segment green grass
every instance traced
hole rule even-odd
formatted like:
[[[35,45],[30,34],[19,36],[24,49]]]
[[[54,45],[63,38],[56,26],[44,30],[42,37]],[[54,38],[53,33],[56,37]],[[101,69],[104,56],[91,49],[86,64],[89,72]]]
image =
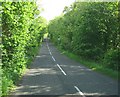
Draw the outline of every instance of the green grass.
[[[82,58],[79,56],[67,51],[65,51],[62,49],[61,49],[58,47],[59,50],[65,55],[74,60],[87,67],[93,70],[94,71],[101,73],[110,77],[116,80],[120,80],[120,79],[117,78],[120,78],[120,77],[117,76],[120,76],[120,72],[116,71],[113,70],[105,67],[102,63],[98,63],[94,61],[86,60]]]

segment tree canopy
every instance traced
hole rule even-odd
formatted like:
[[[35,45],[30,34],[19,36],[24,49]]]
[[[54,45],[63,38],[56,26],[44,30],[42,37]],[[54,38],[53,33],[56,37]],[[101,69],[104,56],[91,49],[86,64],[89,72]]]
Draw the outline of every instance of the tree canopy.
[[[65,7],[64,11],[63,12],[64,16],[60,16],[51,21],[48,26],[48,31],[53,42],[58,45],[62,48],[80,56],[86,59],[88,59],[98,61],[103,61],[105,65],[106,66],[115,70],[118,70],[119,66],[118,64],[120,56],[120,52],[118,49],[120,48],[120,44],[119,23],[118,16],[119,12],[118,7],[119,2],[75,2],[69,7]]]

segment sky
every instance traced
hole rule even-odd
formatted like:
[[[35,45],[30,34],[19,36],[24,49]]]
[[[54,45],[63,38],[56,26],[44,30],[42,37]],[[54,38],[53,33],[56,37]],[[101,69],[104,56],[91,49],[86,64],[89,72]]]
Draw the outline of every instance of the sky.
[[[68,6],[72,4],[75,0],[37,0],[37,3],[40,9],[42,7],[44,9],[43,13],[42,11],[40,15],[47,19],[48,22],[50,20],[57,16],[61,15],[62,12],[65,6]]]

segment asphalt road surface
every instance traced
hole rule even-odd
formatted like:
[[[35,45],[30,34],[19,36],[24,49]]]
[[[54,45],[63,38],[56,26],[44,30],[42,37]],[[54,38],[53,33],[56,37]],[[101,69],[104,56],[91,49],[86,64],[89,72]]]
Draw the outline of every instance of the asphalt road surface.
[[[67,97],[77,97],[75,96],[82,97],[92,96],[99,97],[100,95],[104,95],[104,97],[110,96],[113,97],[116,95],[118,95],[118,82],[106,76],[93,71],[91,69],[87,68],[81,64],[73,60],[72,60],[58,51],[55,47],[51,42],[43,42],[42,46],[40,49],[39,53],[36,57],[33,63],[29,69],[27,69],[26,73],[23,77],[15,91],[10,94],[15,95],[52,95],[51,97],[55,95],[60,95],[56,97],[62,97],[66,95],[70,95]]]

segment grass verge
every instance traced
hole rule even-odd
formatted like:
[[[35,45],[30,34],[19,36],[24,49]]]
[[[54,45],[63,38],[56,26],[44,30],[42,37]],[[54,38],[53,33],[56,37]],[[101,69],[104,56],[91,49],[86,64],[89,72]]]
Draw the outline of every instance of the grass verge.
[[[102,63],[98,63],[93,61],[87,60],[84,59],[79,56],[72,53],[68,51],[66,51],[62,49],[61,49],[58,47],[59,50],[65,55],[74,60],[87,67],[93,70],[94,71],[96,71],[108,76],[116,80],[120,80],[120,72],[118,71],[113,70],[105,67]]]

